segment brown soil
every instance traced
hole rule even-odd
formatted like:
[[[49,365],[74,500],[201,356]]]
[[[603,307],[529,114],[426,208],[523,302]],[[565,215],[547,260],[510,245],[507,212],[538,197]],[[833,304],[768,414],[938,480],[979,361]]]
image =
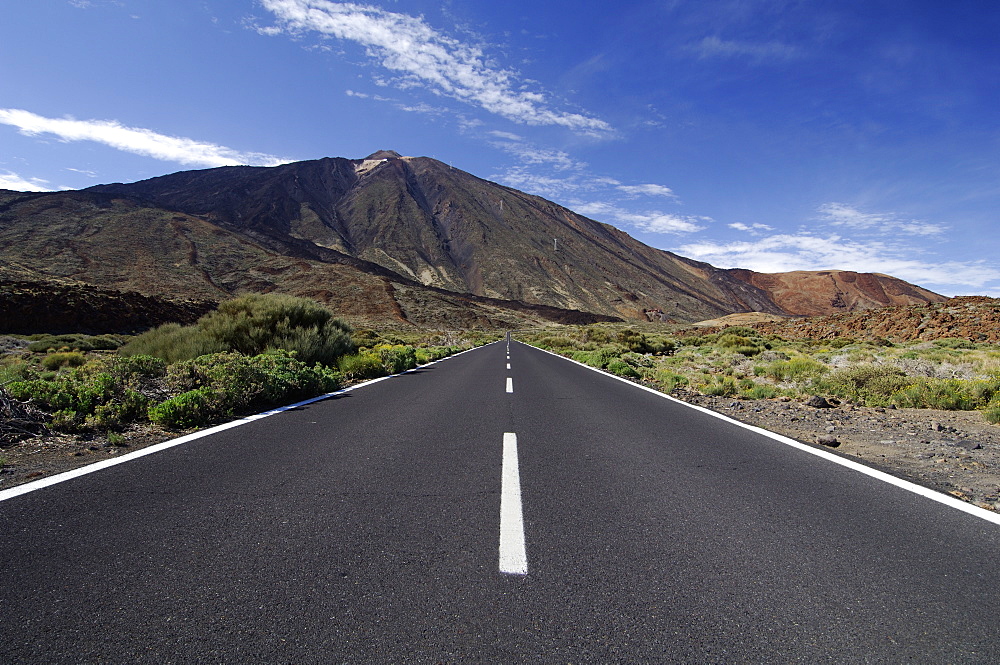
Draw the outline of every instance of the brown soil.
[[[838,444],[828,449],[914,482],[991,510],[1000,510],[1000,426],[989,425],[978,412],[867,408],[844,404],[833,408],[815,408],[796,401],[764,400],[751,401],[679,393],[681,399],[800,441],[818,445],[819,437],[833,437]],[[58,435],[32,437],[0,451],[7,464],[0,470],[0,490],[33,480],[127,453],[183,434],[145,425],[133,427],[124,433],[116,446],[99,434],[91,437]]]
[[[799,441],[819,446],[821,437],[833,444],[822,447],[918,484],[954,496],[989,510],[1000,511],[1000,426],[988,424],[979,412],[920,409],[892,409],[861,407],[845,404],[828,408],[814,408],[801,402],[773,400],[745,400],[689,394],[675,394],[678,398]]]
[[[728,325],[748,325],[763,333],[776,335],[786,339],[832,340],[838,337],[877,342],[887,340],[892,342],[925,341],[947,338],[965,339],[974,342],[1000,342],[1000,299],[981,296],[958,296],[942,302],[922,305],[896,306],[808,318],[790,318],[766,321],[734,319],[730,317],[700,323],[697,328],[678,331],[678,334],[703,334],[715,332]]]

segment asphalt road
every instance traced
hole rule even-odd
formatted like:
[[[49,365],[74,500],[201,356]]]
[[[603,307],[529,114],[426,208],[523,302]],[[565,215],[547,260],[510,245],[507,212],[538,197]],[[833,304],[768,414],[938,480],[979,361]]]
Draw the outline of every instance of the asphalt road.
[[[416,371],[0,502],[0,663],[954,663],[1000,663],[1000,527],[524,345],[497,343]]]

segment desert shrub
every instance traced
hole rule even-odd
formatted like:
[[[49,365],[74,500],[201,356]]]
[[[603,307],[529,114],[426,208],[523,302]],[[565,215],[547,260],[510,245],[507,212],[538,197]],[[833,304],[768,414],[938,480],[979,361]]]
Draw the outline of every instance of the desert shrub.
[[[634,367],[623,360],[619,359],[612,359],[607,366],[607,370],[613,374],[621,377],[628,378],[637,379],[641,377],[639,373]]]
[[[820,387],[836,395],[870,406],[889,406],[893,395],[911,385],[913,381],[897,368],[884,365],[864,364],[830,372],[824,379]]]
[[[661,370],[656,373],[655,379],[660,385],[660,389],[664,392],[668,393],[673,392],[675,389],[686,386],[690,383],[685,376],[668,370]]]
[[[448,356],[456,352],[453,347],[438,346],[432,347],[421,347],[415,349],[415,355],[417,364],[421,365],[436,361]]]
[[[751,386],[743,387],[740,392],[740,396],[749,399],[771,399],[778,396],[781,392],[775,386],[764,384],[757,384],[755,383]]]
[[[148,409],[148,416],[150,421],[168,428],[179,429],[199,426],[210,422],[221,414],[217,411],[218,397],[212,389],[207,387],[202,387],[182,393]]]
[[[153,379],[165,376],[167,367],[167,363],[162,359],[154,356],[144,355],[122,356],[118,355],[103,360],[104,365],[109,373],[120,376],[133,375],[144,378]]]
[[[620,359],[635,368],[649,368],[655,366],[655,361],[651,358],[635,352],[628,352],[620,356]]]
[[[21,358],[20,357],[7,357],[0,358],[0,385],[10,382],[10,381],[23,380],[33,377],[36,373],[33,364]]]
[[[103,428],[112,428],[119,427],[127,423],[140,420],[145,416],[149,406],[150,399],[138,391],[131,388],[125,388],[115,399],[105,402],[94,407],[92,416],[84,420],[86,424]]]
[[[278,352],[246,356],[242,354],[227,352],[207,355],[173,364],[167,369],[166,382],[169,387],[180,394],[148,408],[148,416],[153,422],[169,427],[187,427],[199,425],[236,414],[318,395],[335,390],[340,386],[340,375],[318,364],[310,366],[294,357],[288,352]]]
[[[48,370],[57,370],[64,367],[79,367],[86,363],[86,358],[83,353],[76,351],[70,351],[68,352],[56,352],[48,354],[41,362],[42,366]]]
[[[288,352],[278,352],[249,356],[229,352],[208,355],[173,364],[167,369],[166,384],[174,391],[188,391],[204,388],[210,388],[213,409],[219,415],[229,415],[255,407],[263,407],[329,392],[339,387],[339,375],[321,366],[311,366],[294,357]]]
[[[726,397],[735,396],[739,391],[736,381],[733,377],[725,376],[711,375],[708,381],[699,386],[700,391],[705,395]]]
[[[794,382],[800,382],[819,377],[828,371],[828,367],[821,362],[804,355],[797,355],[785,360],[775,360],[762,367],[762,374],[779,382],[789,381]]]
[[[397,374],[416,367],[417,363],[415,350],[412,346],[406,345],[378,345],[373,350],[379,357],[385,369],[388,374]]]
[[[285,350],[295,353],[300,360],[309,364],[317,362],[333,367],[340,357],[354,350],[350,328],[321,305],[309,299],[273,294],[251,294],[220,304],[217,310],[204,316],[193,326],[165,325],[143,334],[127,345],[123,352],[128,355],[139,353],[157,356],[171,362],[185,360],[212,353],[231,351],[253,356],[273,350]]]
[[[830,341],[830,346],[835,349],[841,349],[847,346],[857,343],[856,339],[845,337],[837,337]]]
[[[100,335],[94,336],[82,334],[74,334],[56,335],[40,334],[31,336],[32,341],[28,346],[28,350],[37,353],[41,353],[63,349],[79,351],[112,350],[119,348],[122,344],[120,339],[111,335]]]
[[[956,379],[925,379],[901,389],[892,396],[892,403],[902,407],[919,408],[929,408],[947,410],[973,410],[979,408],[987,408],[1000,389],[1000,381],[971,381]]]
[[[1000,424],[1000,393],[997,392],[983,411],[984,420],[992,424]]]
[[[53,414],[52,428],[67,431],[95,427],[116,427],[142,416],[149,400],[141,391],[141,380],[129,367],[116,364],[115,359],[97,361],[47,377],[42,374],[25,380],[11,382],[7,387],[10,394],[20,401],[31,401],[33,405]]]
[[[370,352],[365,352],[357,354],[343,356],[340,360],[338,365],[340,370],[348,379],[355,380],[364,380],[378,378],[387,374],[380,356]]]
[[[561,335],[550,335],[539,338],[535,343],[539,347],[550,350],[557,351],[568,349],[575,349],[579,346],[576,341],[567,336]]]
[[[160,358],[169,363],[191,359],[199,356],[226,351],[226,346],[221,341],[213,338],[196,326],[184,326],[174,323],[168,323],[137,336],[119,351],[124,355],[146,355]]]
[[[955,349],[975,349],[976,345],[972,342],[968,340],[959,338],[941,338],[933,342],[934,345],[940,348]]]
[[[363,347],[370,348],[383,341],[378,332],[370,329],[360,329],[352,332],[351,337],[352,342],[355,348],[361,348]]]

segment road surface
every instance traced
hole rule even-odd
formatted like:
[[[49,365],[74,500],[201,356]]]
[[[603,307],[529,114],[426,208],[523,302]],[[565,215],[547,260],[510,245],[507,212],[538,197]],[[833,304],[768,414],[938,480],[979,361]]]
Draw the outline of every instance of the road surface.
[[[499,342],[445,361],[0,502],[0,663],[904,663],[1000,663],[1000,526],[522,344]]]

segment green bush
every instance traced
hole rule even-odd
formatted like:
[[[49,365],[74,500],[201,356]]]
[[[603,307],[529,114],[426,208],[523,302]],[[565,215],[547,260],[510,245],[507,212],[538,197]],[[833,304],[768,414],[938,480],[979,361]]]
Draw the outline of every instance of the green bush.
[[[885,365],[864,364],[831,372],[826,376],[820,387],[836,395],[870,406],[887,406],[891,404],[893,395],[911,385],[913,381],[897,368]]]
[[[208,392],[193,400],[210,399],[212,417],[227,416],[253,408],[259,408],[322,394],[337,389],[341,378],[334,372],[319,365],[309,366],[286,352],[276,352],[249,357],[238,353],[220,353],[203,356],[171,365],[167,370],[166,383],[173,391],[187,392],[203,388],[209,388]]]
[[[120,338],[110,335],[102,335],[94,336],[82,334],[52,335],[41,334],[31,336],[32,342],[28,347],[29,352],[41,353],[63,349],[81,351],[106,350],[115,350],[121,346]]]
[[[417,363],[416,353],[412,346],[404,345],[378,345],[372,351],[378,355],[385,369],[388,374],[397,374],[416,367]]]
[[[821,362],[804,355],[797,355],[787,360],[775,360],[763,367],[763,374],[779,382],[789,381],[799,382],[817,378],[828,371],[828,367]]]
[[[157,357],[169,363],[176,362],[227,350],[226,345],[221,341],[213,338],[205,331],[195,326],[184,326],[174,323],[168,323],[141,334],[121,349],[123,355],[145,355]]]
[[[199,426],[210,422],[221,415],[217,408],[219,401],[217,396],[211,388],[203,387],[185,392],[149,408],[148,415],[151,422],[172,429],[180,429]]]
[[[620,359],[614,359],[609,362],[607,366],[608,371],[618,376],[626,378],[637,379],[642,376],[628,363]]]
[[[93,427],[116,427],[142,417],[150,400],[141,392],[141,376],[135,372],[136,368],[155,373],[154,365],[161,361],[145,358],[127,361],[117,358],[107,358],[48,377],[41,375],[8,384],[7,388],[10,394],[20,401],[31,401],[36,406],[53,414],[52,429],[68,431]]]
[[[170,362],[190,359],[206,354],[230,351],[252,356],[275,350],[284,350],[294,353],[298,359],[308,364],[319,363],[334,367],[340,357],[354,351],[350,328],[321,305],[308,299],[276,294],[251,294],[220,304],[217,310],[204,316],[193,326],[165,325],[139,336],[123,349],[127,355],[140,354],[154,355]]]
[[[686,386],[690,383],[685,376],[668,370],[660,370],[656,375],[656,381],[660,384],[662,392],[672,393],[675,389]]]
[[[892,402],[900,407],[919,408],[929,408],[947,410],[972,410],[980,408],[987,408],[1000,389],[1000,381],[972,381],[957,379],[922,379],[917,383],[906,387],[896,392],[892,397]]]
[[[380,356],[370,352],[364,352],[357,354],[342,357],[339,362],[339,369],[348,379],[355,380],[366,380],[388,375]]]
[[[57,370],[64,367],[79,367],[86,363],[86,359],[83,353],[76,351],[58,352],[51,353],[44,358],[41,363],[44,368],[51,371]]]
[[[749,399],[771,399],[776,397],[781,393],[776,387],[765,384],[754,384],[753,386],[744,388],[740,392],[740,396]]]
[[[994,396],[983,412],[984,419],[991,424],[1000,424],[1000,393],[999,393],[994,395]]]
[[[733,377],[713,375],[708,381],[700,386],[701,392],[706,395],[728,397],[735,396],[739,391],[736,381]]]
[[[972,342],[968,340],[959,338],[941,338],[933,342],[934,345],[940,348],[955,349],[975,349],[976,345]]]

